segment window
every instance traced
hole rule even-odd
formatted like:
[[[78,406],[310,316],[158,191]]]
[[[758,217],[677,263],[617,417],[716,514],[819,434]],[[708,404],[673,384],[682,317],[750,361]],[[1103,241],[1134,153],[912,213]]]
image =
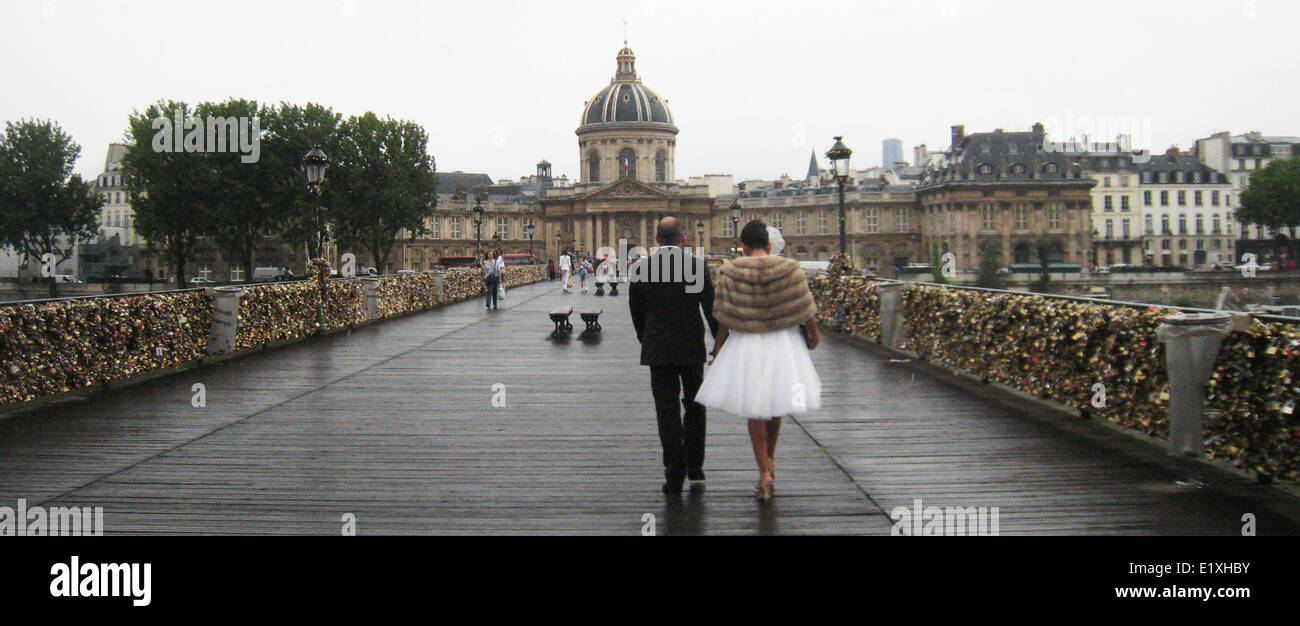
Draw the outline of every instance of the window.
[[[619,152],[618,163],[619,178],[636,178],[636,156],[635,151],[630,148],[625,148]]]
[[[1029,206],[1024,203],[1016,205],[1015,212],[1015,229],[1019,231],[1026,231],[1030,229]]]
[[[1177,193],[1177,200],[1179,206],[1186,206],[1186,192],[1180,189]]]
[[[1220,234],[1221,225],[1220,222],[1220,217],[1217,213],[1212,216],[1212,229],[1211,234]]]
[[[865,232],[867,233],[874,234],[879,232],[879,209],[876,207],[869,207],[864,211],[865,221]]]
[[[1143,191],[1144,206],[1152,206],[1152,191]]]
[[[1048,205],[1047,214],[1047,226],[1049,230],[1058,230],[1062,228],[1061,221],[1061,210],[1059,205]]]
[[[450,220],[450,239],[461,239],[461,230],[462,220],[457,217],[452,217]]]
[[[1131,238],[1131,233],[1130,224],[1131,220],[1128,218],[1123,218],[1121,223],[1122,233],[1122,239],[1127,240]]]
[[[1205,250],[1206,248],[1205,244],[1205,240],[1201,239],[1195,240],[1195,250]]]
[[[1111,178],[1108,176],[1104,177],[1103,178],[1103,187],[1107,188],[1111,187]]]
[[[234,282],[239,282],[244,280],[243,271],[243,267],[236,265],[232,265],[230,271],[230,280]]]
[[[820,211],[817,216],[817,234],[822,235],[826,234],[826,211]]]
[[[1167,190],[1162,190],[1160,193],[1160,202],[1161,206],[1169,206],[1169,195]]]
[[[1197,206],[1203,206],[1203,192],[1199,190],[1194,191],[1194,204]]]
[[[430,219],[430,237],[436,239],[440,237],[440,226],[441,222],[440,218],[435,216]]]
[[[981,206],[981,214],[982,220],[981,224],[983,230],[988,231],[996,230],[996,212],[995,205],[991,204],[985,204]]]
[[[503,241],[509,239],[509,225],[508,218],[502,216],[497,218],[497,225],[496,234],[499,239]]]
[[[1104,233],[1105,239],[1114,239],[1114,229],[1113,218],[1107,218],[1104,222]]]
[[[1178,218],[1178,234],[1183,235],[1187,234],[1187,216],[1184,214],[1180,214]]]
[[[1144,232],[1146,236],[1150,236],[1154,235],[1153,216],[1147,214],[1144,218]]]
[[[900,208],[895,209],[896,232],[910,232],[910,208]]]
[[[667,160],[664,152],[661,151],[656,154],[655,161],[655,182],[666,182],[666,168]]]
[[[800,212],[796,214],[796,223],[795,234],[800,235],[806,234],[806,213]]]
[[[600,179],[600,155],[595,151],[593,151],[588,154],[588,178],[589,182],[598,182]]]
[[[1211,191],[1211,206],[1219,206],[1219,199],[1220,201],[1219,191]]]
[[[778,212],[773,214],[773,226],[779,230],[783,230],[783,213]]]
[[[987,175],[992,173],[992,165],[985,163],[978,165],[978,173],[982,175]]]
[[[1112,196],[1108,195],[1103,197],[1104,203],[1104,211],[1109,212],[1113,212],[1113,200]]]
[[[1161,234],[1168,235],[1172,234],[1172,231],[1170,227],[1170,219],[1169,215],[1161,215]]]
[[[1197,234],[1204,234],[1204,228],[1203,215],[1198,214],[1194,216],[1195,232]]]
[[[1120,197],[1121,203],[1121,212],[1129,212],[1131,209],[1129,200],[1129,196],[1125,195]]]
[[[1171,241],[1166,239],[1161,241],[1161,246],[1162,250],[1170,250],[1171,248]]]
[[[1188,248],[1187,244],[1187,240],[1183,239],[1179,239],[1181,240],[1178,240],[1178,249],[1181,250],[1185,250]]]

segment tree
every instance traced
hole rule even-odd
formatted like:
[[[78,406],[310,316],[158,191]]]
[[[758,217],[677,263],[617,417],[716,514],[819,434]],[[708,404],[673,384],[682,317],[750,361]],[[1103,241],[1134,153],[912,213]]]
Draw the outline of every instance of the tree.
[[[943,274],[942,267],[942,259],[943,253],[941,248],[936,243],[932,249],[931,270],[932,282],[944,285],[951,284],[951,281]]]
[[[359,245],[369,253],[377,267],[383,268],[399,233],[404,230],[413,237],[426,233],[426,219],[432,215],[436,204],[436,180],[434,163],[427,151],[427,135],[422,127],[412,122],[379,117],[369,112],[361,116],[349,118],[340,127],[340,145],[327,174],[326,187],[332,190],[325,204],[330,221],[337,229],[337,239],[344,245]]]
[[[1059,240],[1046,236],[1040,236],[1035,239],[1034,245],[1041,269],[1040,277],[1035,290],[1040,293],[1047,293],[1050,287],[1051,281],[1050,271],[1052,263],[1061,261],[1061,244]]]
[[[303,158],[312,147],[319,146],[331,159],[337,159],[341,151],[340,123],[342,116],[326,106],[310,103],[304,106],[283,103],[267,113],[262,151],[263,159],[273,159],[279,163],[278,170],[286,173],[285,177],[276,179],[271,193],[279,207],[278,231],[285,240],[293,243],[296,249],[309,248],[317,228],[316,214],[322,205],[329,206],[338,194],[336,186],[329,184],[323,185],[320,199],[309,190],[302,167]],[[336,166],[327,172],[327,179],[333,179],[340,170]]]
[[[203,153],[185,152],[178,146],[162,149],[155,145],[155,138],[167,128],[156,128],[155,120],[172,117],[178,109],[183,117],[189,117],[190,109],[184,102],[160,101],[143,111],[131,113],[126,139],[127,149],[122,159],[123,177],[134,212],[136,231],[147,240],[150,251],[161,254],[174,271],[178,287],[186,287],[186,263],[193,254],[199,237],[210,232],[209,227],[213,218],[209,194],[213,188],[214,173]]]
[[[1004,285],[1003,276],[1001,272],[1002,267],[1001,248],[998,241],[990,239],[982,242],[979,249],[979,267],[976,286],[994,289],[1002,289]]]
[[[16,123],[6,123],[4,135],[0,139],[0,244],[21,254],[27,263],[39,262],[46,253],[54,255],[54,265],[71,256],[77,241],[98,235],[98,214],[105,201],[92,187],[72,171],[81,149],[54,121],[23,120]],[[50,293],[55,296],[57,287],[51,278]]]
[[[1267,228],[1277,234],[1280,243],[1282,229],[1287,230],[1291,238],[1295,239],[1295,228],[1300,225],[1300,156],[1289,159],[1274,159],[1264,168],[1252,174],[1248,187],[1241,193],[1240,200],[1241,206],[1235,215],[1239,221]]]
[[[261,152],[261,122],[271,117],[270,112],[253,101],[233,99],[218,103],[201,103],[195,107],[196,114],[203,120],[248,120],[247,133],[257,132],[257,159],[249,163],[239,150],[215,151],[210,144],[206,152],[190,155],[203,158],[208,164],[208,175],[193,181],[196,188],[205,188],[204,197],[211,217],[203,230],[227,257],[238,262],[248,277],[253,275],[254,253],[268,236],[280,228],[288,212],[275,193],[285,180],[294,178],[294,165],[283,161],[280,155]],[[258,119],[258,131],[251,129],[253,119]]]

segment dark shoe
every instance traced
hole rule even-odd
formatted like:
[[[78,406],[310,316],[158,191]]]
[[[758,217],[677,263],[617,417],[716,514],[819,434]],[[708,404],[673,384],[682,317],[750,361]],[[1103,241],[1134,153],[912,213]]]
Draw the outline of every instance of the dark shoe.
[[[662,489],[665,494],[674,495],[678,495],[682,493],[683,489],[683,479],[679,478],[670,478],[663,484]]]
[[[703,470],[691,470],[688,474],[688,479],[691,481],[705,481],[706,477]]]

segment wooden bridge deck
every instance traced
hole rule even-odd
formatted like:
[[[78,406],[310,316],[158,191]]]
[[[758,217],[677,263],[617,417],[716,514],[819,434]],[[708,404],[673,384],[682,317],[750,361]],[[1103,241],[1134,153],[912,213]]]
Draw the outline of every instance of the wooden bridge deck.
[[[1045,409],[1012,404],[843,340],[831,338],[814,355],[826,389],[821,412],[786,424],[779,445],[777,500],[761,507],[749,497],[756,476],[743,421],[710,414],[705,484],[677,498],[659,493],[662,474],[647,370],[637,365],[637,345],[627,313],[625,290],[618,298],[560,294],[557,282],[512,289],[502,311],[488,315],[477,300],[174,375],[81,401],[46,407],[0,421],[0,505],[103,506],[106,533],[339,534],[344,514],[355,514],[357,534],[639,534],[646,512],[655,515],[659,534],[889,534],[889,511],[919,498],[927,505],[999,507],[1001,533],[1239,534],[1243,512],[1257,515],[1260,534],[1300,534],[1296,498],[1213,470],[1167,460],[1143,445],[1091,425],[1044,417]],[[565,303],[605,308],[599,343],[580,342],[581,322],[569,342],[551,343],[547,312]],[[194,383],[205,385],[207,407],[191,407]],[[505,407],[493,407],[497,384],[505,386]]]

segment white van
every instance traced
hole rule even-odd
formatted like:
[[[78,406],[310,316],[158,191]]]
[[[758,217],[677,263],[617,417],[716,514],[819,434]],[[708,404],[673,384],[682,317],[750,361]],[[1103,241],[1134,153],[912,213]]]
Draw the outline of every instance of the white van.
[[[73,275],[69,274],[55,274],[53,277],[55,283],[75,284],[79,284],[82,282]]]
[[[273,267],[259,267],[254,269],[251,282],[274,282],[290,280],[294,278],[287,268]]]

